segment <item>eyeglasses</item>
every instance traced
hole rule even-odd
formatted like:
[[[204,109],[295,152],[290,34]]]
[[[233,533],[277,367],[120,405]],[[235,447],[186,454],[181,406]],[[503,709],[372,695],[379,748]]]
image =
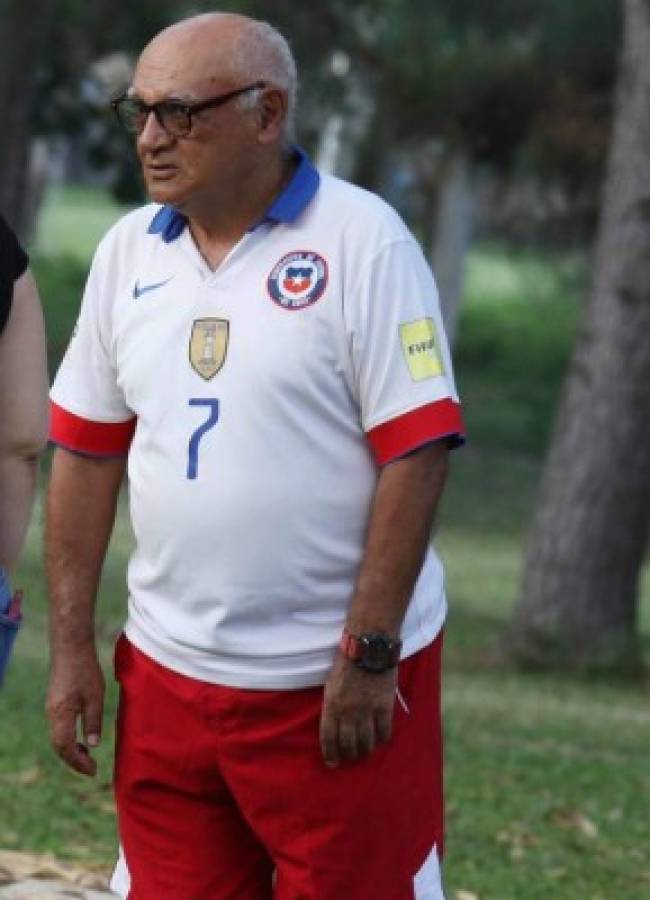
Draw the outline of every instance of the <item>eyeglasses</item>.
[[[159,125],[172,137],[184,137],[190,134],[192,127],[192,116],[202,110],[219,107],[234,98],[248,92],[266,87],[266,82],[258,81],[249,85],[218,96],[194,103],[188,103],[178,100],[165,100],[149,105],[140,99],[126,95],[113,99],[111,105],[120,124],[130,132],[140,134],[145,128],[149,115],[153,112]]]

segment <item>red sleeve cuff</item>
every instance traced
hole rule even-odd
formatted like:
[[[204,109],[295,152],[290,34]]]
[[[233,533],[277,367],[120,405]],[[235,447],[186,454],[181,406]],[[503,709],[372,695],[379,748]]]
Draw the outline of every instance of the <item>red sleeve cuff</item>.
[[[51,402],[50,441],[70,451],[96,456],[121,456],[127,454],[135,430],[136,422],[135,417],[127,421],[110,423],[92,421],[76,415]]]
[[[456,437],[458,444],[463,441],[465,431],[459,404],[448,398],[418,408],[388,421],[370,430],[367,436],[370,443],[377,463],[382,465],[406,454],[429,442],[446,437]]]

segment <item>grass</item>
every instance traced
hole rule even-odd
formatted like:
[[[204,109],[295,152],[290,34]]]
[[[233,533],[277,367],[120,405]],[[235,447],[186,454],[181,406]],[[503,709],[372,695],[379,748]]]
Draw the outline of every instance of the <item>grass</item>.
[[[116,842],[111,789],[111,765],[116,691],[110,675],[112,645],[124,619],[126,608],[124,573],[132,537],[123,500],[103,574],[98,613],[99,645],[108,688],[103,742],[98,752],[99,774],[97,780],[86,780],[71,773],[60,764],[49,747],[44,710],[47,670],[46,612],[40,547],[42,543],[42,513],[40,501],[36,508],[22,561],[19,579],[29,600],[28,616],[18,641],[7,685],[0,696],[3,724],[0,734],[0,795],[3,799],[0,820],[0,847],[47,852],[89,863],[109,863]]]
[[[67,345],[69,337],[77,317],[78,309],[89,264],[97,243],[106,231],[125,210],[100,192],[80,187],[54,187],[48,193],[39,225],[33,263],[42,296],[48,333],[48,358],[50,373],[55,372]]]
[[[64,257],[79,262],[83,268],[87,266],[99,241],[109,227],[126,210],[104,193],[83,187],[51,187],[45,201],[39,224],[36,250],[39,255],[57,259]]]
[[[576,257],[559,259],[532,253],[509,254],[504,247],[483,246],[472,253],[456,361],[472,442],[455,456],[435,541],[446,565],[451,606],[446,638],[445,715],[447,747],[448,849],[445,871],[449,900],[462,890],[483,900],[641,900],[650,896],[650,777],[646,756],[650,740],[650,692],[646,684],[562,679],[548,675],[520,675],[503,662],[499,650],[519,584],[525,534],[541,470],[541,460],[584,289],[585,262]],[[0,696],[3,726],[0,730],[0,846],[56,853],[80,861],[110,863],[116,846],[110,790],[112,725],[116,694],[109,678],[105,739],[99,752],[100,776],[92,782],[68,774],[49,751],[42,709],[46,679],[45,602],[40,568],[40,508],[35,515],[20,575],[29,595],[29,616],[19,640],[5,691]],[[78,192],[66,206],[50,209],[50,240],[37,246],[36,265],[46,304],[53,362],[58,358],[76,315],[78,292],[86,261],[75,238],[75,228],[107,225],[116,210]],[[131,540],[123,501],[104,574],[98,612],[100,642],[106,669],[110,667],[111,645],[125,613],[124,570]],[[650,646],[650,574],[644,573],[641,625],[645,643]]]
[[[650,733],[650,714],[647,693],[612,688],[563,684],[552,678],[525,678],[487,671],[450,674],[446,684],[449,820],[450,850],[446,875],[450,884],[496,900],[576,900],[641,900],[649,896],[650,864],[647,855],[650,778],[647,767],[647,744]]]
[[[445,873],[451,900],[460,889],[486,900],[639,900],[650,896],[650,858],[646,852],[650,836],[650,775],[646,753],[650,738],[650,691],[647,685],[562,679],[551,675],[521,675],[503,662],[501,652],[504,632],[520,582],[525,526],[539,474],[539,462],[468,449],[456,457],[436,541],[446,566],[451,608],[446,633],[445,719],[447,756],[448,848]],[[650,589],[647,570],[643,582],[642,633],[650,649]]]

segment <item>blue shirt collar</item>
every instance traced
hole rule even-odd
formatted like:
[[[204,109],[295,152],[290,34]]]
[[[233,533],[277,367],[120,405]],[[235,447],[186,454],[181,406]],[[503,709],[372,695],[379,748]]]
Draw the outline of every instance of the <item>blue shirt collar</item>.
[[[320,183],[320,175],[303,150],[296,146],[292,150],[299,163],[290,181],[272,203],[261,218],[251,229],[252,230],[265,222],[284,223],[294,222],[315,196]],[[170,243],[181,235],[186,225],[186,217],[172,206],[163,206],[157,211],[148,228],[149,234],[160,234],[165,243]]]

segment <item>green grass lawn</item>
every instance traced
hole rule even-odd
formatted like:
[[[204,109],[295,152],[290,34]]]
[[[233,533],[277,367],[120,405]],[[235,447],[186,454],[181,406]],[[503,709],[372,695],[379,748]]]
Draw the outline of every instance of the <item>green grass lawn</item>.
[[[38,255],[58,259],[64,257],[78,262],[85,267],[91,258],[99,241],[113,222],[125,212],[125,208],[119,205],[103,192],[83,187],[55,186],[48,191],[39,222],[36,249]]]
[[[55,372],[66,346],[77,315],[88,267],[97,243],[106,231],[125,210],[99,191],[82,188],[67,188],[53,187],[48,193],[39,224],[35,246],[32,250],[33,265],[41,292],[47,323],[49,365],[51,374]]]
[[[446,635],[445,719],[447,760],[448,850],[445,872],[451,900],[460,888],[484,900],[637,900],[650,897],[650,768],[647,761],[650,736],[650,691],[647,684],[563,679],[550,675],[516,673],[503,659],[504,632],[519,584],[527,514],[538,477],[539,465],[530,461],[467,450],[455,462],[436,541],[446,565],[451,608]],[[643,582],[642,629],[646,647],[650,648],[650,584],[647,570]]]
[[[548,675],[521,675],[511,668],[501,653],[505,630],[518,589],[526,529],[539,478],[543,451],[575,326],[585,275],[585,260],[509,251],[488,245],[472,253],[456,359],[472,442],[454,457],[452,474],[440,515],[436,542],[446,565],[451,609],[446,637],[445,717],[447,757],[448,835],[446,873],[449,900],[462,890],[483,900],[640,900],[650,897],[650,766],[650,689],[640,683],[567,680]],[[109,679],[106,725],[98,778],[90,782],[67,772],[48,749],[43,707],[47,665],[44,591],[40,572],[40,509],[36,512],[20,575],[29,596],[28,616],[0,703],[0,847],[45,851],[90,862],[109,863],[116,848],[110,782],[115,691]],[[80,192],[62,207],[48,208],[50,236],[39,241],[35,263],[44,296],[52,342],[51,359],[56,363],[74,320],[90,240],[80,253],[76,230],[102,229],[117,213],[95,195]],[[124,569],[131,541],[123,502],[105,571],[98,611],[100,642],[107,672],[110,668],[111,647],[125,613]],[[644,574],[641,625],[646,646],[650,646],[650,576]]]

